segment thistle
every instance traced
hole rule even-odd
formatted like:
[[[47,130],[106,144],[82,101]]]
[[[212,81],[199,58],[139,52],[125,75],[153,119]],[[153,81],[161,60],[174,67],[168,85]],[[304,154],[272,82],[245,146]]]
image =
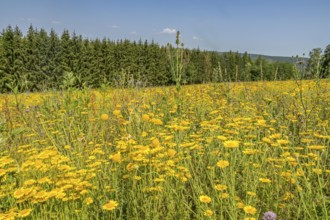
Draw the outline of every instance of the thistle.
[[[275,213],[271,211],[267,211],[269,212],[265,212],[262,218],[262,220],[276,220],[277,216],[276,213]]]

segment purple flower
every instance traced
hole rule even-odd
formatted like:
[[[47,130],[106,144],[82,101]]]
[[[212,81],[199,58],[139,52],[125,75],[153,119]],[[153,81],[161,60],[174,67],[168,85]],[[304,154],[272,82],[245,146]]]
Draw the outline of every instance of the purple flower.
[[[273,212],[271,211],[267,211],[269,212],[265,212],[262,218],[262,220],[276,220],[277,215]]]

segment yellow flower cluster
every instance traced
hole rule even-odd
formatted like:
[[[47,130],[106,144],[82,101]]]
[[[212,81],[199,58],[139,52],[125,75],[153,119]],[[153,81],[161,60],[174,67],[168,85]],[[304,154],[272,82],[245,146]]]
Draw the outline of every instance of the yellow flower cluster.
[[[329,166],[330,126],[329,122],[330,82],[326,80],[321,81],[228,83],[185,86],[179,91],[172,87],[133,89],[86,90],[80,91],[0,95],[0,219],[28,218],[35,219],[162,219],[166,216],[171,219],[257,219],[263,210],[276,210],[280,219],[300,219],[302,215],[317,219],[327,215],[326,205],[329,192]]]

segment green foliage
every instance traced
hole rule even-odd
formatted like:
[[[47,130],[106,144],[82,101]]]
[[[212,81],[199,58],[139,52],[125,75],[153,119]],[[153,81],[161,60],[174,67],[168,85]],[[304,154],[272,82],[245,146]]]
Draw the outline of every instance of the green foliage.
[[[310,58],[308,61],[307,65],[307,69],[309,76],[313,77],[314,78],[319,78],[321,69],[322,50],[321,48],[320,48],[314,48],[309,54]]]
[[[323,58],[322,56],[321,71],[321,78],[325,78],[330,76],[330,45],[328,45],[325,50],[324,53]]]
[[[63,78],[62,85],[60,87],[63,89],[69,89],[74,87],[76,83],[77,79],[73,72],[65,72]]]
[[[118,86],[118,82],[123,80],[122,76],[123,72],[129,76],[131,82],[145,86],[176,85],[179,89],[181,84],[193,84],[213,82],[218,82],[268,80],[284,80],[293,78],[293,64],[278,62],[270,62],[261,57],[253,62],[247,53],[243,54],[236,52],[221,53],[196,49],[189,50],[184,48],[180,41],[180,32],[177,33],[176,46],[169,45],[165,47],[153,42],[139,40],[138,42],[126,40],[112,41],[108,39],[84,39],[80,36],[65,29],[60,36],[53,29],[48,33],[43,29],[38,30],[31,25],[24,36],[18,27],[13,28],[9,26],[3,30],[0,36],[0,93],[13,91],[7,85],[17,88],[19,92],[32,91],[43,91],[51,89],[59,89],[73,86],[81,89],[86,87],[97,88],[105,85],[112,86]],[[321,63],[321,77],[329,75],[330,47],[326,51]],[[74,84],[67,80],[69,75],[74,77]],[[129,86],[133,84],[126,81],[122,86]]]

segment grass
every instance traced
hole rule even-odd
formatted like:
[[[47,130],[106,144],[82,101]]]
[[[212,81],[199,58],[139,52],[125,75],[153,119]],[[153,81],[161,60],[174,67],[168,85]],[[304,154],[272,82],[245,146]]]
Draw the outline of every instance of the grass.
[[[184,86],[178,92],[174,87],[131,89],[122,90],[111,89],[0,95],[0,219],[26,218],[31,219],[261,219],[263,213],[270,211],[275,212],[279,219],[330,219],[330,161],[329,157],[330,129],[330,81],[323,80],[317,83],[313,81],[302,81],[299,85],[293,81],[215,84]]]

